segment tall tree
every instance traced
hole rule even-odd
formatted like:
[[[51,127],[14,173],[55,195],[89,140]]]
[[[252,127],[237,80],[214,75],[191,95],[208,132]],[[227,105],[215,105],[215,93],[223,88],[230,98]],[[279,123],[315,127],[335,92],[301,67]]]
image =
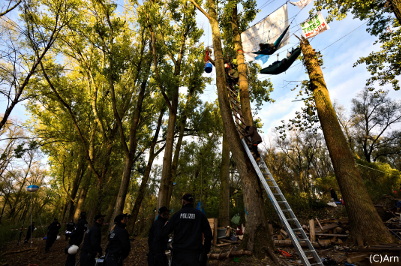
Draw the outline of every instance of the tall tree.
[[[399,151],[395,150],[391,151],[391,145],[394,141],[393,137],[398,135],[392,135],[390,131],[392,127],[401,122],[401,103],[393,100],[388,97],[388,91],[384,91],[380,90],[372,92],[366,89],[359,93],[357,98],[352,99],[352,112],[351,116],[354,123],[356,141],[361,151],[361,153],[367,162],[371,162],[380,159],[381,156],[386,157],[385,151],[387,151],[391,154]],[[386,146],[388,142],[390,145]]]
[[[230,224],[229,208],[230,204],[230,188],[229,184],[230,176],[230,144],[225,135],[223,135],[222,148],[222,156],[220,171],[220,180],[221,186],[220,190],[219,213],[218,222],[219,220],[219,226],[224,227],[229,226]]]
[[[2,59],[0,75],[1,84],[0,97],[5,97],[6,103],[4,113],[0,121],[0,129],[4,126],[13,110],[17,104],[24,100],[23,93],[31,78],[35,73],[40,63],[53,45],[60,32],[65,26],[67,22],[72,16],[70,12],[72,5],[64,1],[48,2],[46,7],[50,10],[54,11],[54,17],[50,18],[48,14],[40,10],[40,4],[35,1],[18,1],[12,10],[18,5],[22,5],[22,10],[20,23],[7,18],[7,25],[1,28],[3,32],[0,36],[2,44],[0,49],[0,56]],[[27,45],[21,45],[25,42]],[[23,26],[23,30],[19,29]]]
[[[302,38],[301,43],[301,47],[304,58],[304,63],[309,75],[310,83],[310,89],[313,93],[314,98],[318,115],[326,142],[340,189],[346,204],[347,213],[350,220],[351,229],[351,233],[355,241],[360,245],[367,244],[392,243],[394,240],[382,221],[375,208],[361,177],[360,173],[356,167],[355,161],[342,130],[331,102],[329,94],[319,62],[316,53],[306,39]]]
[[[401,0],[372,0],[362,1],[344,0],[330,1],[318,0],[314,2],[317,10],[327,9],[329,13],[328,22],[335,18],[339,20],[344,18],[350,13],[356,18],[363,20],[368,20],[368,31],[373,35],[378,37],[377,43],[382,43],[381,50],[376,52],[371,52],[368,56],[360,58],[354,65],[366,63],[371,76],[367,81],[366,85],[373,89],[373,84],[379,81],[379,85],[390,84],[396,90],[400,89],[399,79],[397,78],[401,73],[400,67],[401,59],[401,43],[400,39],[401,33]]]
[[[154,77],[166,102],[169,112],[168,124],[166,134],[166,144],[163,157],[163,167],[158,200],[158,206],[169,206],[171,189],[173,176],[172,175],[175,137],[179,106],[179,90],[180,86],[186,85],[184,75],[183,68],[186,60],[196,60],[190,56],[186,56],[189,43],[195,43],[199,40],[201,33],[196,25],[195,16],[195,9],[186,2],[174,1],[167,5],[156,1],[147,1],[145,11],[143,16],[147,21],[151,34],[153,57]],[[167,19],[169,16],[171,20]]]
[[[242,179],[242,184],[244,195],[244,200],[247,211],[246,220],[247,228],[244,239],[244,247],[252,251],[259,256],[265,256],[267,252],[273,260],[277,259],[273,252],[273,243],[269,234],[266,216],[264,212],[263,195],[263,190],[258,182],[258,178],[249,160],[246,155],[244,148],[241,144],[240,138],[233,120],[232,114],[228,98],[227,85],[226,81],[223,56],[222,41],[217,13],[217,2],[212,0],[207,1],[208,13],[193,0],[190,1],[208,18],[212,31],[213,46],[215,58],[216,76],[216,83],[218,94],[219,105],[223,124],[224,133],[230,141],[230,146],[233,156]]]

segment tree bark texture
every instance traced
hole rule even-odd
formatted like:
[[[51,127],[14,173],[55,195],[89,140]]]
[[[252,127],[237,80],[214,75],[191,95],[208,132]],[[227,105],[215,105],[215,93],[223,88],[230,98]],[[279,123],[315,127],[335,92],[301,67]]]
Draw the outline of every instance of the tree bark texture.
[[[244,118],[246,125],[251,126],[253,125],[252,111],[250,102],[248,78],[247,77],[248,71],[247,66],[245,62],[244,55],[242,48],[241,36],[240,35],[238,23],[237,9],[236,6],[233,10],[232,23],[234,48],[237,54],[237,60],[239,79],[238,83],[239,87],[240,99],[242,115]]]
[[[393,11],[400,25],[401,25],[401,0],[389,0],[391,7],[391,8]]]
[[[131,177],[132,168],[135,162],[135,155],[137,147],[137,132],[142,111],[142,107],[144,99],[147,86],[147,82],[142,82],[138,96],[136,106],[132,116],[130,119],[130,127],[128,139],[125,136],[124,129],[122,121],[120,117],[116,115],[117,111],[115,101],[113,101],[113,107],[116,120],[119,120],[118,124],[120,128],[121,140],[123,144],[124,148],[125,161],[124,162],[124,170],[122,176],[120,185],[114,210],[112,217],[116,217],[119,213],[123,213],[124,207],[125,202]],[[114,89],[112,93],[114,95]],[[125,143],[128,141],[128,144]]]
[[[262,195],[263,192],[259,183],[258,178],[250,162],[247,157],[234,123],[228,99],[227,85],[225,77],[224,61],[222,52],[221,35],[215,7],[215,2],[212,0],[208,0],[209,14],[208,18],[212,29],[212,37],[215,56],[216,80],[220,110],[223,122],[224,133],[230,142],[230,147],[239,172],[242,180],[243,197],[245,206],[246,228],[243,244],[246,249],[252,251],[258,257],[264,257],[268,252],[273,250],[273,244],[272,237],[269,233],[266,216],[264,212],[263,198]]]
[[[221,185],[220,190],[219,213],[219,226],[224,227],[229,226],[230,224],[229,210],[230,198],[229,178],[230,176],[230,144],[225,135],[223,135],[222,152],[222,158],[220,170],[220,181]]]
[[[369,244],[390,243],[394,242],[392,236],[384,225],[375,208],[366,188],[362,178],[355,164],[355,161],[342,130],[331,102],[322,71],[319,64],[316,54],[309,43],[306,39],[302,39],[301,43],[301,47],[304,58],[304,63],[308,71],[310,80],[310,88],[313,92],[318,115],[334,169],[335,173],[345,204],[351,227],[351,234],[358,244]]]
[[[170,89],[170,99],[166,100],[169,107],[169,115],[167,131],[165,153],[164,152],[162,174],[158,198],[158,208],[165,206],[168,208],[170,203],[170,188],[172,185],[172,169],[174,146],[174,138],[177,118],[177,114],[179,101],[179,89],[180,83],[178,79],[181,72],[181,64],[184,57],[184,49],[181,49],[174,64],[174,72],[173,76],[177,78],[175,84]],[[181,41],[181,47],[185,47],[186,36],[182,36]],[[159,87],[163,87],[161,83]],[[158,64],[155,64],[156,69]]]

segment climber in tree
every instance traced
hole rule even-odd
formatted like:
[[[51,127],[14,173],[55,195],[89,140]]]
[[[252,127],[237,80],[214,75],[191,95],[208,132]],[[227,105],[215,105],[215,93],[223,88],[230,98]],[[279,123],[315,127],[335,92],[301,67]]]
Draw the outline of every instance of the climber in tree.
[[[244,132],[244,136],[250,138],[251,145],[250,149],[254,156],[256,161],[259,161],[260,159],[260,155],[258,151],[258,144],[262,142],[262,139],[260,135],[258,134],[257,129],[256,127],[252,126],[246,126]]]

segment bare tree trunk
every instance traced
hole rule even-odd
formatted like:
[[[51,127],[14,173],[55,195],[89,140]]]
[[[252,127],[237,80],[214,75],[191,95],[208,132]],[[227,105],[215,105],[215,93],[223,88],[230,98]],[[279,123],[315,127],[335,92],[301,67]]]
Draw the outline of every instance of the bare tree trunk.
[[[169,107],[169,118],[167,131],[166,144],[165,151],[163,159],[163,164],[161,181],[158,198],[158,207],[164,206],[169,207],[170,201],[170,192],[172,184],[172,170],[174,146],[174,139],[177,116],[178,108],[179,88],[179,84],[178,79],[176,83],[170,90],[170,99],[164,94],[166,102]],[[181,71],[181,67],[182,61],[184,57],[184,50],[186,38],[185,36],[181,36],[180,53],[178,53],[177,58],[174,64],[174,77],[179,77]],[[161,82],[160,78],[158,82]]]
[[[237,8],[235,7],[233,10],[232,23],[234,47],[236,51],[237,55],[237,59],[239,79],[239,85],[240,99],[242,115],[244,118],[246,125],[251,126],[253,125],[252,111],[251,108],[249,95],[248,72],[247,66],[245,62],[244,55],[242,48],[242,44],[238,24]]]
[[[401,23],[401,0],[389,0],[391,8],[393,11],[400,25]]]
[[[224,227],[229,226],[230,224],[229,210],[230,210],[229,206],[230,202],[230,189],[229,185],[230,169],[230,144],[225,135],[223,135],[222,154],[222,158],[220,172],[220,181],[221,185],[220,190],[219,213],[219,226]]]
[[[206,1],[209,8],[209,13],[205,12],[195,1],[191,1],[209,20],[212,30],[213,45],[215,54],[216,80],[220,110],[223,122],[224,133],[230,142],[230,147],[234,157],[237,167],[242,179],[243,193],[244,202],[247,211],[246,216],[246,228],[243,244],[245,248],[253,252],[258,257],[266,256],[267,252],[274,260],[272,237],[268,229],[267,220],[264,210],[263,199],[262,194],[263,192],[258,181],[258,178],[250,162],[247,157],[234,123],[228,99],[228,93],[226,89],[226,82],[223,57],[222,51],[221,36],[219,25],[217,17],[215,1],[211,0]]]
[[[135,228],[135,223],[137,220],[139,212],[143,199],[144,199],[147,186],[149,178],[150,178],[151,170],[154,160],[163,149],[163,147],[159,149],[159,150],[155,152],[155,148],[157,143],[158,137],[162,123],[162,119],[165,112],[164,108],[160,113],[158,120],[157,128],[156,129],[149,150],[149,157],[145,172],[142,179],[141,184],[137,193],[137,197],[136,197],[133,209],[131,213],[131,219],[129,219],[133,221],[132,229],[131,227],[130,232],[133,232]]]
[[[83,209],[83,205],[85,201],[90,184],[91,183],[92,175],[93,172],[90,171],[88,175],[86,180],[85,179],[82,186],[80,189],[79,194],[77,198],[77,202],[74,214],[74,220],[77,221],[81,213],[81,212],[85,211]]]
[[[69,198],[66,200],[68,200],[66,204],[66,220],[69,221],[73,219],[74,214],[75,202],[77,197],[77,193],[83,177],[85,173],[87,168],[86,161],[83,159],[78,159],[79,161],[75,179],[74,178],[73,183],[71,191],[69,194]]]
[[[360,173],[356,167],[354,158],[343,133],[330,99],[329,93],[315,52],[307,40],[303,38],[301,42],[301,47],[304,58],[304,63],[308,71],[310,80],[310,88],[313,92],[319,118],[332,162],[340,189],[343,196],[351,227],[351,234],[359,245],[367,244],[392,243],[394,240],[378,214],[368,193]]]
[[[177,116],[178,100],[178,87],[175,91],[177,90],[177,93],[174,93],[172,104],[172,108],[170,109],[169,116],[168,124],[166,141],[166,145],[164,153],[163,162],[162,174],[159,192],[158,199],[158,207],[164,206],[169,207],[169,192],[172,178],[171,174],[173,155],[174,137],[176,121]]]
[[[126,144],[127,140],[124,134],[124,128],[121,119],[118,123],[120,128],[121,140],[122,140],[125,152],[125,158],[124,169],[121,181],[113,214],[113,218],[114,217],[123,212],[126,197],[128,190],[131,174],[132,168],[134,164],[135,160],[135,155],[137,147],[137,133],[139,122],[141,116],[142,106],[144,98],[147,85],[147,82],[142,82],[136,105],[135,110],[131,118],[130,123],[130,128],[129,132],[128,145]],[[115,101],[113,101],[113,105],[115,110],[115,115],[117,112],[117,108],[115,105]],[[117,114],[117,120],[121,118]],[[114,88],[112,91],[112,95],[114,95]]]

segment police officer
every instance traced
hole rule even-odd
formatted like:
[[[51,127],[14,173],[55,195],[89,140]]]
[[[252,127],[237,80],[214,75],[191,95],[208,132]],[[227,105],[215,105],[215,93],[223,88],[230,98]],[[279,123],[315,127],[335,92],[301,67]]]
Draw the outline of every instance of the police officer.
[[[163,206],[163,207],[159,208],[159,214],[157,218],[154,222],[149,232],[148,239],[148,245],[149,249],[148,258],[148,266],[168,266],[168,260],[165,251],[167,248],[168,237],[161,238],[162,229],[168,220],[170,211],[167,207]]]
[[[96,263],[95,259],[97,254],[102,255],[101,240],[101,228],[103,224],[105,215],[97,214],[94,219],[94,225],[87,231],[85,235],[84,240],[80,254],[80,266],[94,266]]]
[[[163,229],[162,237],[165,237],[172,232],[174,233],[173,238],[173,245],[172,266],[188,266],[186,265],[195,266],[206,265],[207,255],[210,251],[212,238],[212,232],[208,221],[205,215],[200,211],[193,207],[194,201],[194,197],[190,194],[183,194],[182,201],[182,208],[172,216]]]
[[[72,232],[70,236],[69,242],[69,246],[73,246],[74,245],[79,247],[81,244],[88,227],[88,223],[86,219],[86,212],[81,212],[81,213],[75,228]],[[67,257],[65,266],[75,266],[76,264],[76,252],[74,253],[68,253],[68,250],[67,253]]]
[[[54,218],[54,221],[48,226],[47,239],[46,238],[45,252],[49,252],[50,249],[54,243],[57,238],[58,232],[59,234],[59,229],[61,228],[61,224],[59,223],[57,218]]]
[[[109,235],[108,239],[109,241],[106,250],[106,256],[104,262],[106,266],[119,266],[123,265],[124,259],[128,256],[131,249],[128,231],[125,228],[127,224],[128,218],[128,214],[120,214],[115,217],[114,221],[115,225]]]

